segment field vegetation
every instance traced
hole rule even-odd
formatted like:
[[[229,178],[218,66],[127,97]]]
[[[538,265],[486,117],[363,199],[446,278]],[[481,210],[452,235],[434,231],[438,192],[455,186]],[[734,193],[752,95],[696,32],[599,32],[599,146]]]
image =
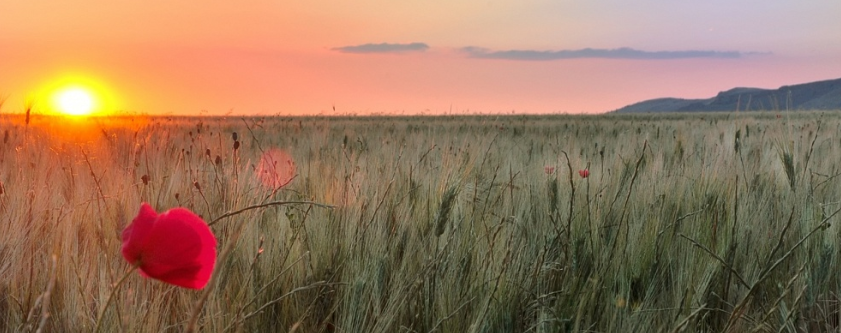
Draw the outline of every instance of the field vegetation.
[[[4,115],[0,125],[0,332],[91,331],[100,317],[103,332],[179,332],[192,327],[207,332],[813,332],[838,330],[840,321],[841,229],[841,120],[836,113],[766,112],[666,115],[376,117],[296,118],[278,117],[224,118],[139,117],[72,119]],[[120,233],[137,213],[142,201],[160,210],[183,205],[207,221],[218,240],[219,258],[210,284],[203,291],[184,289],[133,274],[117,288],[117,282],[131,267],[120,255]],[[294,161],[296,173],[291,181],[267,186],[260,178],[260,156],[275,149],[285,151]]]

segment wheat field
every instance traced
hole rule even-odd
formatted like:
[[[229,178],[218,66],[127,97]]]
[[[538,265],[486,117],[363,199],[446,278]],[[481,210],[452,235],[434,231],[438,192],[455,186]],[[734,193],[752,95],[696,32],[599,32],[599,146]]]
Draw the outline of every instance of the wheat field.
[[[4,115],[0,122],[0,332],[88,332],[101,317],[102,332],[182,332],[196,319],[195,327],[204,332],[809,332],[837,330],[841,322],[838,212],[841,206],[841,120],[836,113],[764,112],[667,115],[378,117],[248,117],[244,118],[136,117],[69,119]],[[116,283],[131,267],[120,255],[120,233],[136,214],[142,201],[162,210],[183,205],[207,221],[218,240],[219,258],[209,287],[199,291],[183,289],[132,273],[122,285]],[[295,176],[281,189],[264,185],[258,177],[260,156],[271,149],[285,150],[295,161]]]

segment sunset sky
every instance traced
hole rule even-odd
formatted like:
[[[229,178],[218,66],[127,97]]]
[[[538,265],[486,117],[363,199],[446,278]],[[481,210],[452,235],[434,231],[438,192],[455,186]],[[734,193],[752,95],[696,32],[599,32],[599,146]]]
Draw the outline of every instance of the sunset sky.
[[[44,92],[63,81],[95,86],[108,109],[127,113],[202,115],[280,114],[461,113],[601,113],[646,99],[665,97],[704,98],[738,85],[765,88],[841,77],[841,1],[744,0],[684,1],[649,0],[635,1],[500,0],[422,1],[358,0],[354,1],[296,0],[203,1],[115,0],[56,1],[0,1],[0,98],[7,98],[1,112],[20,112],[28,100],[38,106],[46,105]]]

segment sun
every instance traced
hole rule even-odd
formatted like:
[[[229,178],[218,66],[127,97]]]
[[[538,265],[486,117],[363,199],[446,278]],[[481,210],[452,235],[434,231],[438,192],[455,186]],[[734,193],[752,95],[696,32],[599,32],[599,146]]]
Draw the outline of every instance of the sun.
[[[91,114],[94,109],[95,104],[95,100],[92,93],[87,89],[80,87],[70,87],[56,92],[54,99],[54,103],[57,110],[61,113],[74,116],[82,116]]]
[[[81,73],[63,73],[48,81],[36,91],[34,99],[43,100],[47,103],[46,114],[61,115],[79,119],[93,117],[107,116],[115,113],[118,103],[117,97],[113,89],[107,84],[93,75]]]

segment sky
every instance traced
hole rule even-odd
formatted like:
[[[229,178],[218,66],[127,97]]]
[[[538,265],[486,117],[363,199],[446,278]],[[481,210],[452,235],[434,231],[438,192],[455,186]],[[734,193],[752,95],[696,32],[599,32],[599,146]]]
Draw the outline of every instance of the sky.
[[[46,105],[44,92],[61,82],[79,81],[96,87],[105,109],[131,114],[220,115],[448,114],[467,113],[602,113],[644,100],[662,97],[706,98],[733,87],[777,88],[781,86],[841,77],[841,2],[832,0],[796,1],[784,0],[650,0],[628,1],[606,0],[463,0],[459,1],[419,0],[384,1],[270,0],[228,1],[95,0],[75,1],[29,0],[0,2],[0,97],[6,100],[0,112],[20,112],[27,105]]]

